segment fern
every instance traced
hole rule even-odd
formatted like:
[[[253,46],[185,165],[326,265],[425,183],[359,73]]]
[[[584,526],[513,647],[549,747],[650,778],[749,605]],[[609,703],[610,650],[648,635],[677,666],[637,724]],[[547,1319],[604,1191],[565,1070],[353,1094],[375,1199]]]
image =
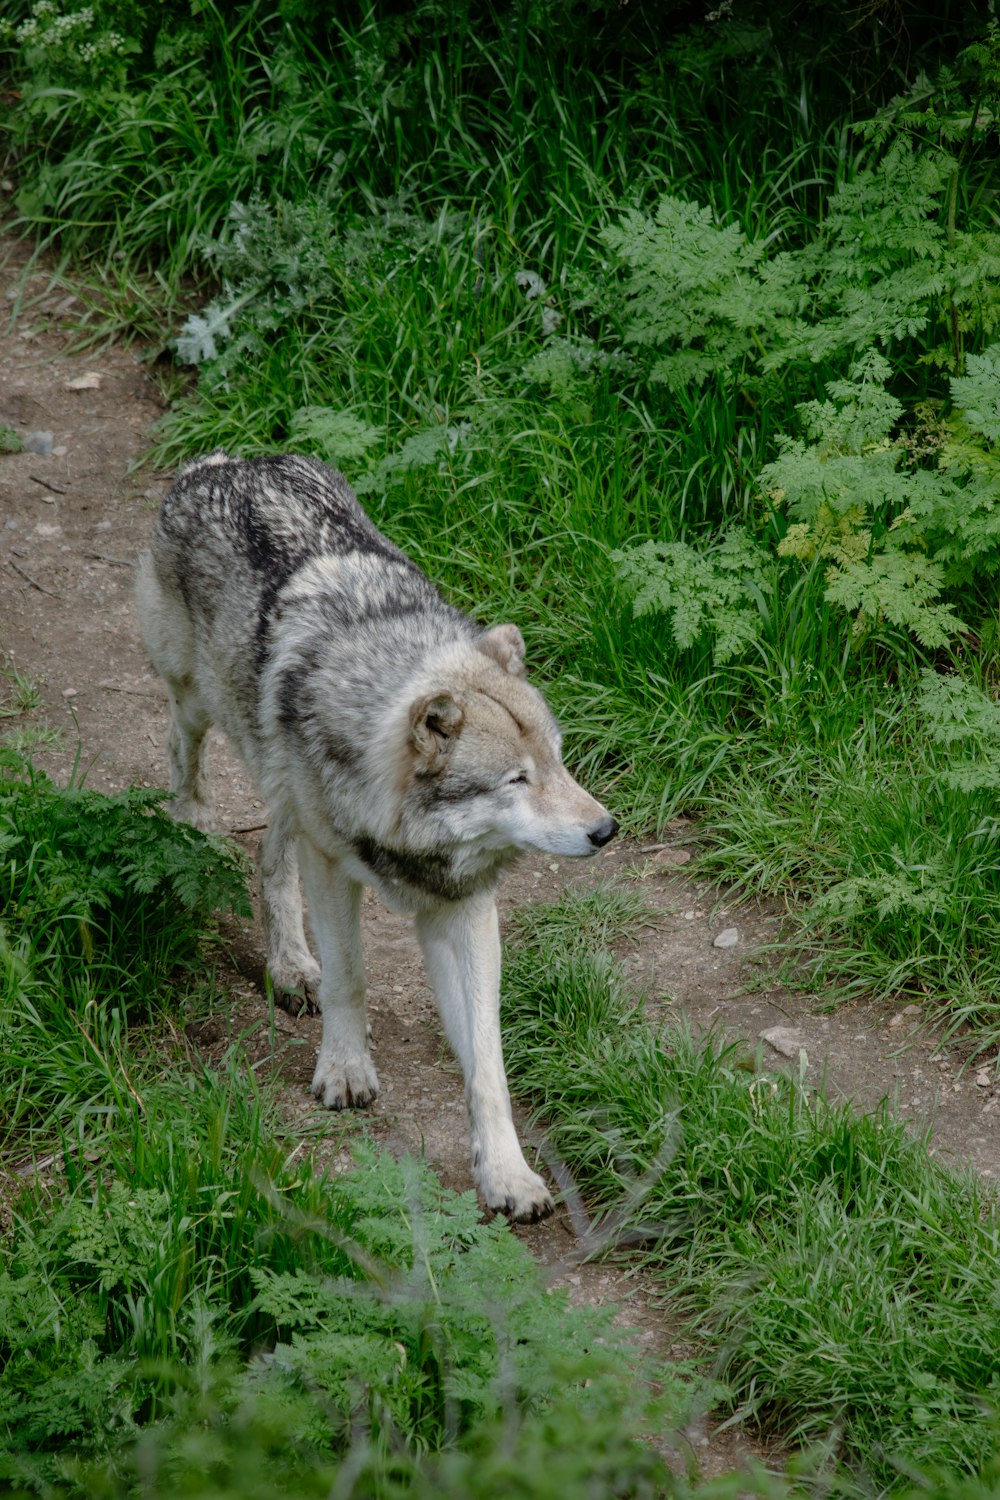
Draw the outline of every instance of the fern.
[[[299,408],[293,413],[289,428],[289,438],[298,450],[314,453],[341,467],[350,467],[359,463],[369,451],[383,440],[385,430],[366,421],[350,410],[335,410],[329,407],[309,405]]]
[[[1000,792],[1000,706],[979,689],[958,676],[941,674],[925,669],[921,674],[918,700],[922,718],[933,740],[949,752],[948,761],[941,774],[947,784],[959,790],[970,792],[981,790]]]
[[[714,660],[720,665],[742,655],[759,636],[762,618],[766,612],[765,597],[774,588],[767,569],[767,554],[742,532],[730,531],[717,543],[700,550],[685,542],[663,543],[650,542],[612,553],[621,585],[631,595],[635,614],[662,613],[668,616],[675,645],[680,650],[688,650],[704,637],[712,637]]]
[[[993,345],[979,358],[970,358],[969,375],[950,379],[955,411],[918,453],[911,434],[898,429],[903,406],[886,388],[892,369],[874,350],[852,367],[850,379],[829,382],[827,402],[808,402],[798,408],[803,426],[813,440],[784,440],[780,456],[762,470],[761,481],[788,523],[778,554],[811,562],[816,557],[829,560],[827,599],[853,613],[859,634],[884,621],[913,634],[925,647],[938,648],[967,626],[947,594],[979,576],[1000,574],[1000,469],[988,444],[998,418],[994,375],[1000,366],[1000,346]]]
[[[855,631],[865,633],[874,622],[885,621],[913,634],[928,650],[945,646],[952,635],[964,627],[950,605],[938,602],[944,579],[942,568],[919,553],[891,550],[864,561],[846,561],[829,569],[826,599],[855,614]]]
[[[675,390],[701,383],[714,374],[732,374],[760,345],[761,330],[770,330],[797,310],[806,290],[790,255],[781,254],[769,259],[765,247],[748,239],[736,225],[718,225],[711,210],[671,197],[662,198],[652,218],[632,209],[601,233],[601,239],[614,256],[620,277],[620,293],[612,284],[605,293],[607,307],[618,314],[624,345],[655,350],[648,377]]]
[[[969,426],[986,438],[990,444],[1000,444],[1000,344],[993,344],[980,355],[969,355],[966,362],[966,375],[951,378],[951,392],[954,403],[962,412]]]
[[[53,1208],[40,1199],[31,1218],[22,1221],[0,1277],[0,1479],[29,1471],[50,1480],[68,1451],[93,1456],[133,1436],[156,1390],[225,1384],[225,1410],[288,1410],[301,1440],[314,1441],[331,1459],[346,1448],[357,1426],[403,1456],[452,1443],[478,1421],[521,1420],[546,1404],[556,1375],[569,1400],[582,1408],[594,1397],[584,1386],[625,1399],[635,1379],[634,1350],[626,1354],[605,1313],[571,1307],[564,1293],[547,1291],[531,1258],[503,1221],[482,1222],[473,1195],[444,1191],[424,1163],[399,1161],[362,1144],[355,1169],[327,1181],[280,1167],[268,1191],[281,1196],[275,1219],[227,1265],[201,1227],[211,1221],[204,1193],[249,1206],[260,1201],[241,1156],[218,1163],[202,1185],[196,1167],[179,1173],[172,1194],[119,1179],[79,1192]],[[242,1369],[236,1362],[238,1326],[255,1330],[256,1356]],[[240,1270],[248,1258],[255,1296],[248,1309]],[[184,1122],[171,1115],[161,1124],[176,1137]]]
[[[34,973],[47,976],[56,993],[80,981],[86,994],[116,993],[124,975],[134,977],[137,997],[164,980],[175,964],[196,962],[199,932],[213,910],[226,909],[249,914],[244,868],[237,850],[222,840],[170,819],[162,808],[166,793],[136,787],[109,797],[75,784],[61,789],[14,751],[0,751],[0,917],[9,947],[26,947]]]

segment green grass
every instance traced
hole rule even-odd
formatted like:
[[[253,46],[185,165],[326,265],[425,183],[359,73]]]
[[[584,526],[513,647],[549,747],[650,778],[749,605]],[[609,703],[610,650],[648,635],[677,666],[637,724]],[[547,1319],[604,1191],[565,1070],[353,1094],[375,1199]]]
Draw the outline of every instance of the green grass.
[[[973,1476],[989,1471],[997,1440],[996,1377],[1000,1353],[996,1320],[980,1315],[1000,1294],[1000,1225],[994,1200],[971,1178],[950,1175],[883,1108],[865,1116],[829,1103],[788,1076],[763,1072],[743,1048],[710,1038],[696,1043],[682,1028],[649,1026],[617,963],[594,947],[618,898],[606,889],[522,914],[508,957],[504,986],[505,1048],[514,1083],[533,1098],[557,1149],[584,1192],[614,1227],[646,1240],[646,1263],[660,1268],[672,1299],[695,1315],[714,1374],[726,1384],[730,1411],[791,1443],[827,1449],[832,1493],[904,1492],[913,1480],[943,1472]]]

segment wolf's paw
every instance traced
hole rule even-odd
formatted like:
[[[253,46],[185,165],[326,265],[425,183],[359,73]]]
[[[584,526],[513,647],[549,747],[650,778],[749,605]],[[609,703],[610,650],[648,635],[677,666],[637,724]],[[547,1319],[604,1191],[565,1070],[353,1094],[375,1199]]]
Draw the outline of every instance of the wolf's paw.
[[[166,804],[167,810],[175,821],[186,823],[202,832],[212,832],[215,828],[215,817],[212,805],[189,797],[178,796]]]
[[[498,1165],[491,1169],[481,1166],[477,1173],[480,1190],[489,1208],[503,1213],[514,1222],[536,1222],[552,1213],[555,1204],[542,1178],[521,1161],[505,1167]]]
[[[291,958],[267,964],[274,991],[275,1003],[294,1017],[318,1014],[320,1010],[318,995],[321,973],[320,967],[309,955],[297,959]]]
[[[327,1108],[338,1110],[349,1108],[363,1108],[369,1106],[377,1097],[379,1085],[373,1062],[366,1053],[347,1060],[319,1058],[311,1086],[312,1092]]]

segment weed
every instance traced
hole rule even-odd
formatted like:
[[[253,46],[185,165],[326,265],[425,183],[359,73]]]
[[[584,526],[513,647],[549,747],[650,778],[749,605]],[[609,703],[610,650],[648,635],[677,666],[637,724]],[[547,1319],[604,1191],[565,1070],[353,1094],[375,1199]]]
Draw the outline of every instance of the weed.
[[[0,705],[0,719],[5,718],[19,717],[33,711],[41,701],[39,688],[36,683],[18,668],[12,658],[8,657],[5,665],[0,666],[0,678],[6,685],[7,697]]]

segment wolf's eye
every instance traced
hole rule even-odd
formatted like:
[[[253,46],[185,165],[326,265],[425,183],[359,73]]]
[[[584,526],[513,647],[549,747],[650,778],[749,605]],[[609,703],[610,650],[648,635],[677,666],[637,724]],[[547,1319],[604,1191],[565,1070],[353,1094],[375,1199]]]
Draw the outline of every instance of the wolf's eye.
[[[527,784],[528,782],[528,777],[526,773],[522,772],[513,775],[508,778],[508,785]]]

